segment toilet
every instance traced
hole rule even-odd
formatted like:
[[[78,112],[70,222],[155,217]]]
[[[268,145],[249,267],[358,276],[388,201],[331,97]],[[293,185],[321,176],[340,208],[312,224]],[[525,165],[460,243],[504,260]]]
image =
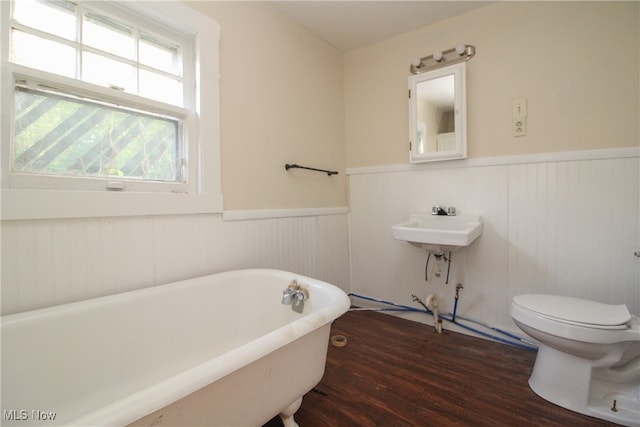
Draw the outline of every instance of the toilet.
[[[513,297],[510,314],[517,326],[525,333],[539,342],[539,348],[529,383],[534,392],[548,401],[576,412],[628,426],[640,426],[640,318],[629,313],[626,305],[613,305],[563,296],[529,294]]]

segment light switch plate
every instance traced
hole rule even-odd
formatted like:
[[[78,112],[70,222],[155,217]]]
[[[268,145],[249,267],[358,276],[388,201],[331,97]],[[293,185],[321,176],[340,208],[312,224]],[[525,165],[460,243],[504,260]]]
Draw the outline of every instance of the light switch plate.
[[[527,115],[527,102],[526,98],[520,98],[522,99],[517,99],[513,101],[513,116],[514,118],[519,117],[526,117]]]

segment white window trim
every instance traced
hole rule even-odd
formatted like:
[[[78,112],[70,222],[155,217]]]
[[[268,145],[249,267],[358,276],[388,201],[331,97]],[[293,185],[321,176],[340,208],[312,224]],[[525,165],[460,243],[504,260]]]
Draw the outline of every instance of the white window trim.
[[[191,139],[195,133],[196,145],[190,140],[191,162],[197,162],[198,177],[190,177],[197,180],[197,189],[188,193],[161,193],[157,192],[58,190],[24,189],[7,188],[6,173],[11,125],[7,112],[12,98],[4,96],[0,102],[0,127],[3,176],[0,203],[0,219],[4,220],[152,215],[187,214],[222,212],[221,164],[220,159],[219,49],[220,27],[215,21],[185,5],[175,2],[166,2],[122,1],[122,6],[176,30],[194,36],[196,62],[195,69],[197,129],[190,131]],[[0,55],[2,59],[1,82],[3,94],[12,93],[14,84],[13,69],[6,61],[8,57],[8,38],[5,30],[0,41]],[[8,23],[9,2],[0,1],[1,23]]]

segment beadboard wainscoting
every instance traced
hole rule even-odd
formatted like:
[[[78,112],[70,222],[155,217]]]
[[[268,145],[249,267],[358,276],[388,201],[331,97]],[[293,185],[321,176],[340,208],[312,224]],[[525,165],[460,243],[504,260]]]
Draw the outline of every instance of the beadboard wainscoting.
[[[318,215],[309,210],[280,212],[277,218],[256,214],[245,220],[224,220],[221,214],[190,215],[13,221],[2,221],[2,311],[3,315],[146,287],[233,269],[252,268],[278,268],[321,279],[349,291],[349,249],[347,208],[320,211]]]
[[[430,293],[439,298],[441,312],[453,311],[456,283],[463,283],[456,313],[516,332],[508,311],[512,296],[524,293],[550,293],[590,299],[608,303],[625,303],[633,313],[640,314],[640,260],[633,254],[640,249],[640,163],[637,149],[623,150],[620,159],[608,152],[597,159],[584,152],[568,155],[536,157],[491,161],[443,163],[426,168],[386,167],[380,170],[350,170],[350,179],[352,292],[419,308],[410,295],[415,294],[423,299]],[[484,232],[471,246],[453,252],[449,283],[445,285],[446,265],[440,278],[433,274],[435,259],[431,257],[425,282],[426,252],[405,242],[393,240],[391,226],[407,219],[412,212],[430,211],[435,204],[457,207],[458,214],[477,214],[483,216]],[[419,313],[400,316],[432,324],[432,318]]]

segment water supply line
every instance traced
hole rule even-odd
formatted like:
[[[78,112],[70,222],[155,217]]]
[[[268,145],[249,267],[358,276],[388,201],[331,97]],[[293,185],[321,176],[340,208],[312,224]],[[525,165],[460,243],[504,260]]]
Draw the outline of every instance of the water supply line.
[[[499,328],[493,327],[486,323],[473,319],[458,315],[457,317],[457,308],[459,297],[459,291],[465,287],[460,283],[456,285],[456,291],[454,299],[454,310],[452,314],[451,313],[453,323],[464,328],[465,326],[456,320],[456,317],[465,321],[476,324],[485,328],[491,330],[507,337],[515,339],[519,342],[523,343],[528,346],[537,351],[537,344],[524,338],[510,332],[503,330]]]
[[[414,294],[412,294],[412,298],[414,302],[417,302],[424,307],[425,311],[431,313],[431,311],[425,303],[418,297]]]
[[[456,286],[456,288],[454,300],[454,310],[452,316],[452,321],[455,323],[457,308],[458,301],[459,297],[459,292],[463,287],[464,286],[460,283],[459,282]]]
[[[428,255],[425,267],[425,282],[429,281],[428,280],[428,271],[429,261],[431,256],[431,252],[428,252]]]
[[[410,306],[402,305],[387,301],[366,296],[360,295],[353,293],[349,293],[348,296],[350,297],[352,296],[361,299],[388,305],[403,309],[397,311],[410,311],[423,312],[423,311]],[[360,308],[352,308],[348,311],[375,311],[378,309]],[[425,308],[431,315],[431,312],[425,307]]]
[[[498,342],[530,351],[537,351],[536,344],[523,338],[509,332],[488,325],[482,322],[458,315],[450,313],[443,314],[439,313],[438,318],[443,319],[473,333],[477,334]],[[353,308],[348,311],[385,311],[416,312],[425,313],[433,316],[434,314],[417,296],[412,295],[413,300],[423,306],[424,310],[409,306],[398,304],[392,302],[352,293],[347,296],[388,305],[394,308]],[[511,338],[516,341],[510,340],[497,335],[485,332],[460,322],[454,318],[465,320],[464,321],[478,325],[505,336]],[[454,312],[457,307],[457,303],[454,310]]]

